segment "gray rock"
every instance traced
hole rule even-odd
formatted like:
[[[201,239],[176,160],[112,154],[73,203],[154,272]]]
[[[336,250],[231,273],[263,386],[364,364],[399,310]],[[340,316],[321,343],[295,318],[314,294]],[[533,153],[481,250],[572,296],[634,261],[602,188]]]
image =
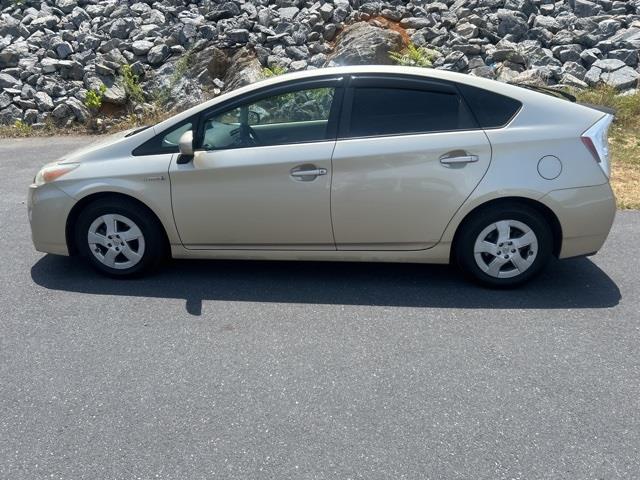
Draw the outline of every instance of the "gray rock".
[[[62,59],[66,59],[67,57],[73,53],[73,48],[69,42],[61,42],[56,45],[55,46],[55,50],[58,57],[58,58]]]
[[[602,7],[594,2],[587,0],[575,0],[574,9],[575,14],[580,17],[588,17],[595,16],[601,13]]]
[[[232,43],[247,43],[249,40],[249,31],[246,29],[231,29],[225,33],[228,40]]]
[[[61,103],[55,107],[51,113],[52,117],[59,120],[65,119],[71,116],[73,116],[73,114],[71,110],[67,104]]]
[[[54,106],[53,100],[50,95],[43,91],[39,91],[34,95],[34,99],[38,108],[41,112],[53,110]]]
[[[580,80],[584,79],[588,71],[580,63],[574,62],[566,62],[562,68],[563,73],[568,74]]]
[[[621,69],[626,66],[625,62],[618,59],[601,59],[594,62],[592,66],[600,69],[604,72],[613,72]]]
[[[470,74],[476,76],[484,78],[494,79],[495,77],[495,72],[493,68],[489,66],[479,66],[481,67],[477,67],[470,70]]]
[[[581,52],[580,57],[584,63],[588,66],[592,64],[599,59],[603,58],[602,52],[596,48],[588,49]]]
[[[144,40],[134,41],[132,45],[132,50],[135,54],[139,56],[146,55],[151,49],[154,45],[152,42]]]
[[[58,26],[59,18],[54,15],[44,15],[39,17],[38,17],[31,22],[29,26],[31,31],[35,31],[40,30],[45,28],[50,29],[54,29]]]
[[[77,5],[77,1],[75,0],[56,0],[56,6],[66,14],[70,13]]]
[[[0,92],[0,109],[3,109],[8,106],[12,103],[12,97],[8,94],[5,92]]]
[[[640,74],[631,67],[625,66],[623,68],[613,71],[603,72],[601,76],[601,81],[607,85],[617,89],[618,90],[623,90],[637,87]]]
[[[576,77],[566,72],[561,78],[560,83],[567,86],[580,89],[587,88],[588,84]]]
[[[116,38],[121,39],[128,39],[132,31],[135,27],[135,23],[132,19],[128,18],[117,18],[111,25],[109,29],[109,35]]]
[[[0,73],[0,89],[8,88],[12,88],[18,86],[20,83],[20,81],[11,75],[7,73]]]
[[[90,113],[88,109],[84,105],[81,101],[76,98],[72,97],[66,101],[66,104],[70,109],[77,120],[82,123],[86,123],[90,117]]]
[[[554,33],[558,32],[562,28],[559,22],[554,18],[549,16],[539,15],[535,17],[533,25],[535,27],[539,27]]]
[[[262,66],[256,57],[254,53],[249,50],[246,47],[241,49],[231,57],[224,81],[226,91],[233,90],[242,86],[250,84],[263,79]]]
[[[430,27],[435,25],[435,21],[434,21],[433,17],[429,16],[430,17],[410,17],[404,18],[400,21],[400,25],[404,28],[419,29]]]
[[[479,28],[475,25],[470,23],[462,23],[457,26],[454,31],[463,37],[468,38],[473,38],[477,37],[479,32]]]
[[[14,105],[10,105],[0,111],[0,125],[13,125],[18,121],[22,120],[23,114],[21,109]]]
[[[526,21],[512,12],[503,9],[498,15],[499,20],[498,27],[498,35],[504,37],[508,35],[511,39],[516,40],[521,38],[528,32],[528,25]]]
[[[28,125],[32,125],[38,122],[39,111],[36,109],[27,109],[24,113],[23,117],[23,121]]]
[[[122,105],[126,104],[127,100],[127,94],[124,86],[119,83],[114,83],[108,88],[107,88],[104,94],[103,98],[103,102],[115,105]]]
[[[17,42],[10,45],[0,51],[0,69],[15,67],[19,64],[20,59],[28,55],[29,50],[28,46],[26,42]]]
[[[170,50],[167,45],[161,44],[163,45],[157,45],[150,49],[147,55],[147,60],[150,65],[155,66],[161,65],[168,58],[170,54]]]
[[[229,1],[222,4],[213,5],[206,15],[206,18],[210,20],[216,21],[227,18],[232,18],[240,14],[240,7],[234,2]]]
[[[55,59],[51,58],[45,58],[40,62],[40,66],[41,68],[43,73],[51,73],[55,72],[58,68],[59,64],[59,61]]]
[[[583,80],[590,86],[595,86],[599,84],[602,73],[602,70],[596,67],[591,67],[587,72]]]
[[[282,21],[291,22],[298,14],[300,10],[299,8],[295,7],[285,7],[280,9],[279,8],[278,13]]]
[[[75,7],[69,15],[68,17],[75,26],[78,27],[84,22],[87,22],[91,20],[91,18],[87,11],[80,7]]]
[[[617,50],[613,50],[608,53],[608,58],[621,60],[628,66],[636,67],[638,64],[638,51],[631,49],[621,49]]]
[[[334,55],[330,60],[335,63],[341,65],[389,64],[393,63],[389,57],[389,52],[401,50],[403,43],[401,35],[395,31],[378,28],[371,25],[365,22],[359,22],[345,28],[338,38]]]

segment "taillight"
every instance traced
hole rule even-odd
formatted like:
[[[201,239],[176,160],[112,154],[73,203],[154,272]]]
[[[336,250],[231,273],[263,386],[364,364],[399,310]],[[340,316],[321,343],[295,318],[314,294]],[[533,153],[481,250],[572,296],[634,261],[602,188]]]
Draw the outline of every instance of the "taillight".
[[[608,131],[615,117],[610,114],[606,114],[586,131],[582,134],[581,139],[584,144],[598,163],[607,177],[610,177],[610,157],[608,141]]]

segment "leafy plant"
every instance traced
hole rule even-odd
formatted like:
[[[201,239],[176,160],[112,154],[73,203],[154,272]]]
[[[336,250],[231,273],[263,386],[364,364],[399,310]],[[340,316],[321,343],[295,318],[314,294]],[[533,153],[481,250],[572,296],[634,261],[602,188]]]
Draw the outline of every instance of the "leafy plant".
[[[124,88],[128,96],[132,101],[136,103],[140,103],[144,102],[144,93],[140,84],[138,75],[135,74],[131,66],[127,64],[123,64],[120,69],[121,74]]]
[[[433,66],[433,61],[441,55],[435,50],[424,47],[418,47],[411,42],[406,48],[399,52],[390,52],[389,57],[399,65],[406,66],[412,66],[430,68]]]
[[[87,93],[85,97],[84,104],[87,108],[93,112],[97,111],[101,108],[103,101],[104,95],[107,89],[103,83],[98,90],[91,89]]]
[[[17,120],[14,124],[13,126],[17,131],[17,136],[22,137],[30,136],[33,130],[33,128],[28,124],[21,120]]]
[[[287,72],[286,68],[283,67],[278,65],[275,65],[271,67],[264,67],[261,72],[264,78],[269,78],[281,75],[286,73]]]
[[[156,92],[154,96],[154,102],[157,107],[162,107],[168,102],[173,89],[184,76],[188,70],[193,65],[194,57],[194,50],[187,50],[184,54],[175,64],[175,69],[169,80],[168,85]]]

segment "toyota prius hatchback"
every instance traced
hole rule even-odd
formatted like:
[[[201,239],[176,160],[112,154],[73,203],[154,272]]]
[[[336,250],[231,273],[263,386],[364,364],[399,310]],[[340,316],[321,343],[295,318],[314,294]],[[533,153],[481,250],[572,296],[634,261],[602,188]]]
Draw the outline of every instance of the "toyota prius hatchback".
[[[541,92],[466,75],[429,69],[372,66],[330,68],[284,75],[241,88],[179,114],[152,127],[121,133],[50,163],[39,172],[29,190],[28,211],[36,250],[61,255],[81,255],[104,274],[120,277],[142,274],[165,258],[193,258],[455,263],[473,279],[492,286],[513,286],[536,276],[551,257],[565,258],[595,254],[602,246],[614,221],[615,201],[609,183],[610,166],[607,133],[614,116],[608,111],[574,103]]]

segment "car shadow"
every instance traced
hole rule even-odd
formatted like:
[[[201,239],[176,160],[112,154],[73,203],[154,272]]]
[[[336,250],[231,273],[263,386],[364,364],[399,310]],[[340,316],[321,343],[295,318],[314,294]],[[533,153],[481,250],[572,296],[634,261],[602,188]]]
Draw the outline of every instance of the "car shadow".
[[[263,302],[449,308],[542,309],[590,308],[605,308],[617,305],[622,297],[617,286],[594,262],[584,258],[553,262],[541,275],[526,285],[517,289],[504,291],[483,288],[467,282],[456,269],[447,266],[407,264],[307,262],[212,261],[172,261],[155,274],[140,279],[120,280],[104,277],[94,272],[83,259],[45,255],[32,267],[31,274],[35,283],[48,289],[89,294],[134,296],[185,299],[187,311],[193,315],[201,315],[204,300]]]

